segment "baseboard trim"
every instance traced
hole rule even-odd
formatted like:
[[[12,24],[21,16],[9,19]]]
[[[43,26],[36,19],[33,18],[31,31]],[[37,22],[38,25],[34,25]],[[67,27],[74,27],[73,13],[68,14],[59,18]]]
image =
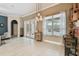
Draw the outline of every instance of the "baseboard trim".
[[[62,43],[57,42],[48,40],[42,40],[45,42],[58,45],[64,46],[64,44]]]

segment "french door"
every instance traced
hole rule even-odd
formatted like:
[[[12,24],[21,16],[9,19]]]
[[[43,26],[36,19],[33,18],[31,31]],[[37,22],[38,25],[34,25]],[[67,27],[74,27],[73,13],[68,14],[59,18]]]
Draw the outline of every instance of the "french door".
[[[35,24],[36,24],[35,20],[28,20],[30,21],[25,21],[24,24],[24,36],[34,38],[34,34],[36,29],[35,30],[36,26]]]

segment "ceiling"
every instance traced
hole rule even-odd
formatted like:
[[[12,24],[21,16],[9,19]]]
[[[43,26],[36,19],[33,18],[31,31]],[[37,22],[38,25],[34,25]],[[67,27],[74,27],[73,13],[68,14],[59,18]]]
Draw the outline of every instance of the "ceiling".
[[[36,3],[0,3],[0,15],[11,15],[15,16],[13,15],[18,16],[29,15],[35,12],[36,10]],[[40,9],[42,10],[46,8],[47,8],[47,7],[52,5],[53,6],[57,4],[53,3],[40,3],[40,7],[41,5]]]

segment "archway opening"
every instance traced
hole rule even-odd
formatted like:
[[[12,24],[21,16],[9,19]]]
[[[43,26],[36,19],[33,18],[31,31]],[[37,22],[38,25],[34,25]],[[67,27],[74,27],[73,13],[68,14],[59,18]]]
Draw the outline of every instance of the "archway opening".
[[[12,20],[11,23],[11,37],[17,37],[18,35],[18,22],[16,20]]]

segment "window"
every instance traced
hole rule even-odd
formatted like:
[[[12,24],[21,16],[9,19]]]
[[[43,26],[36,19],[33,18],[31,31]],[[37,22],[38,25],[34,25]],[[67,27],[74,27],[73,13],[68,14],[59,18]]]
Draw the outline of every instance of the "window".
[[[46,35],[52,35],[52,16],[48,16],[50,17],[45,17],[45,20],[43,22],[43,34]]]
[[[63,36],[65,33],[66,35],[66,17],[65,12],[64,12],[51,16],[45,17],[45,20],[43,22],[43,26],[44,32],[43,30],[44,34],[45,35],[50,35]]]

